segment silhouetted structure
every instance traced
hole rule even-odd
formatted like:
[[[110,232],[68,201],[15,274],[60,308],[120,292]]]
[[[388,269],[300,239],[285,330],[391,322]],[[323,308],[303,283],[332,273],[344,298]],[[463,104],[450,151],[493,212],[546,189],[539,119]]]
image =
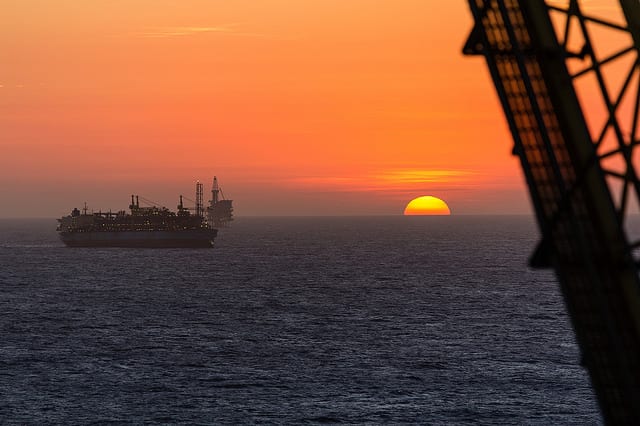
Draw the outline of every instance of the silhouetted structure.
[[[147,207],[141,207],[139,201],[142,197],[131,195],[130,213],[123,210],[116,213],[108,212],[88,213],[86,203],[82,213],[75,207],[70,214],[59,219],[58,233],[61,239],[69,247],[146,247],[150,248],[163,247],[212,247],[218,231],[207,223],[202,202],[202,184],[197,182],[195,215],[191,213],[183,204],[183,198],[181,194],[177,213],[171,211],[165,207],[154,205]],[[145,200],[150,204],[156,203]]]
[[[166,208],[136,195],[131,195],[130,213],[123,210],[116,213],[109,212],[87,213],[86,202],[82,213],[75,207],[70,214],[59,219],[58,233],[62,242],[71,247],[213,247],[213,242],[218,233],[211,216],[211,207],[207,207],[207,214],[205,218],[204,195],[203,184],[196,182],[196,199],[194,207],[185,207],[181,194],[177,212],[173,212]],[[218,191],[217,181],[214,177],[211,206],[217,205],[213,201],[218,199]],[[228,200],[228,208],[219,211],[228,213],[227,222],[231,220],[231,200]],[[152,205],[148,207],[140,207],[140,199]]]
[[[638,56],[640,43],[640,2],[633,0],[612,1],[620,12],[620,22],[592,15],[598,11],[582,11],[579,1],[551,2],[532,0],[469,0],[475,26],[463,52],[485,57],[514,139],[514,154],[520,158],[542,235],[542,241],[532,259],[533,266],[553,266],[556,272],[582,353],[582,361],[589,373],[605,420],[609,423],[640,424],[640,285],[634,249],[640,247],[640,241],[633,241],[628,214],[632,199],[640,196],[640,182],[633,164],[638,138],[640,99]],[[607,32],[621,42],[618,46],[600,45],[598,36]],[[596,102],[600,112],[592,109]]]
[[[214,175],[212,187],[212,197],[210,201],[210,205],[207,208],[207,216],[210,226],[215,227],[225,227],[229,226],[231,221],[233,221],[233,211],[232,200],[228,200],[224,198],[224,195],[218,183],[216,175],[215,177]]]

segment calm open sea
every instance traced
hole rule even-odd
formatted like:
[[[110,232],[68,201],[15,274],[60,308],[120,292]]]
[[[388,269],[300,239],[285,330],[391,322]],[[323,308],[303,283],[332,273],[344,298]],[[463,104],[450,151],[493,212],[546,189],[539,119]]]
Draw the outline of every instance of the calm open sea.
[[[449,217],[238,218],[232,228],[221,230],[214,249],[67,249],[57,240],[55,220],[0,220],[0,417],[3,422],[28,423],[151,422],[174,423],[369,423],[601,424],[601,418],[585,372],[579,365],[579,352],[552,272],[528,270],[525,263],[537,240],[537,231],[530,217]]]

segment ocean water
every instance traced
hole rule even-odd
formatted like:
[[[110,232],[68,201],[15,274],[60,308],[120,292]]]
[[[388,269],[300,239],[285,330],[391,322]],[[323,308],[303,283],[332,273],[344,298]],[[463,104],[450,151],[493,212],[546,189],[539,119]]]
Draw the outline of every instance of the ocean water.
[[[296,424],[335,423],[358,424],[598,424],[602,422],[553,274],[528,269],[525,262],[539,237],[531,217],[449,217],[238,218],[231,228],[221,230],[214,249],[76,249],[64,247],[57,239],[54,220],[0,220],[0,419],[10,423],[184,423],[217,424],[259,423]]]

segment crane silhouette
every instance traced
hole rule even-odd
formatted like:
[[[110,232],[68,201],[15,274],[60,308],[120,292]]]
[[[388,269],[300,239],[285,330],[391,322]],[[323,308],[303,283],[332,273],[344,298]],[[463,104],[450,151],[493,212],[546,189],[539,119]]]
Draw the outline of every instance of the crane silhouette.
[[[464,54],[484,56],[514,140],[513,153],[519,157],[535,211],[542,238],[531,259],[532,267],[554,267],[582,354],[582,363],[588,372],[606,423],[640,424],[640,281],[638,273],[640,241],[638,237],[639,223],[634,217],[640,203],[640,181],[633,162],[640,161],[639,111],[640,107],[640,2],[636,0],[611,1],[607,8],[591,8],[577,0],[555,1],[531,0],[468,0],[475,24],[464,48]]]

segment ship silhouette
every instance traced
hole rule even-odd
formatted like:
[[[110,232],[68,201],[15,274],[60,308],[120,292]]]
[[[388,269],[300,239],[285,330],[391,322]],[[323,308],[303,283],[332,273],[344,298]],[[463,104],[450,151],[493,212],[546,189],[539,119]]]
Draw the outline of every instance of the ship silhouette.
[[[232,200],[220,199],[222,193],[214,176],[211,199],[208,207],[204,209],[203,196],[203,186],[200,182],[196,183],[196,195],[195,208],[184,207],[182,194],[176,212],[133,194],[128,212],[121,210],[117,212],[89,212],[86,203],[82,211],[75,207],[69,215],[60,218],[57,230],[63,243],[70,247],[89,247],[186,248],[212,247],[218,232],[217,227],[226,227],[233,219]],[[153,206],[140,206],[140,198]]]

